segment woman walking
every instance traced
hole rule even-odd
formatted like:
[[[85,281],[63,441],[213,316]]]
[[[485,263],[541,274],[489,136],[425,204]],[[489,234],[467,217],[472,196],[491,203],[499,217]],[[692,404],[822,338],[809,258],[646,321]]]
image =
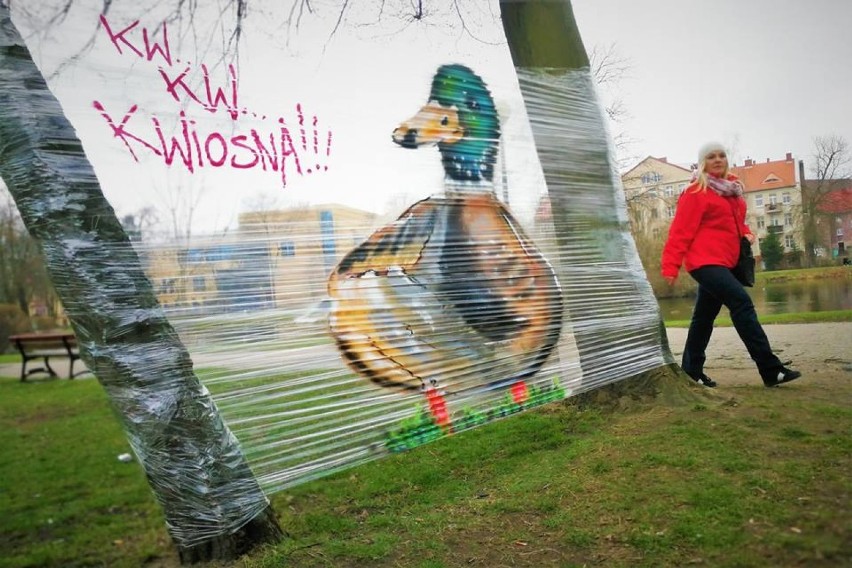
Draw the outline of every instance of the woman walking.
[[[767,337],[758,320],[754,305],[748,293],[730,270],[736,266],[739,256],[741,234],[751,243],[756,239],[745,222],[746,206],[741,182],[730,172],[726,151],[720,143],[707,143],[699,150],[696,177],[680,196],[676,211],[662,255],[662,274],[670,286],[675,283],[682,263],[699,287],[682,359],[682,368],[693,380],[707,387],[715,387],[717,383],[704,374],[705,352],[712,334],[714,321],[723,304],[727,307],[736,330],[756,365],[766,387],[774,387],[801,377],[800,372],[787,368],[772,351]]]

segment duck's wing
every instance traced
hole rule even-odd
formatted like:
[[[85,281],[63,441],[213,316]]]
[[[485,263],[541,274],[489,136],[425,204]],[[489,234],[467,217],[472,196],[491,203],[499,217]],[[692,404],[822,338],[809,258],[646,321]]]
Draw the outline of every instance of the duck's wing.
[[[347,363],[356,371],[383,386],[418,389],[436,385],[448,392],[509,383],[531,376],[542,366],[559,337],[562,314],[561,292],[552,269],[522,232],[508,211],[495,200],[477,202],[466,199],[429,199],[414,205],[394,223],[381,229],[343,259],[329,279],[329,295],[334,299],[329,321],[332,333]]]
[[[438,250],[429,243],[445,231],[446,222],[440,201],[424,200],[413,206],[394,223],[375,232],[368,240],[345,256],[329,279],[329,293],[333,300],[329,321],[330,329],[345,360],[354,370],[382,386],[416,390],[436,386],[448,391],[460,390],[475,377],[477,364],[486,354],[476,333],[469,329],[462,318],[446,307],[436,292],[439,279]]]
[[[508,355],[514,363],[510,380],[524,378],[536,372],[547,358],[558,340],[562,328],[563,306],[562,292],[553,268],[523,231],[508,209],[489,194],[465,198],[463,206],[450,207],[446,235],[454,240],[442,248],[440,271],[445,277],[440,284],[441,297],[446,300],[471,328]]]

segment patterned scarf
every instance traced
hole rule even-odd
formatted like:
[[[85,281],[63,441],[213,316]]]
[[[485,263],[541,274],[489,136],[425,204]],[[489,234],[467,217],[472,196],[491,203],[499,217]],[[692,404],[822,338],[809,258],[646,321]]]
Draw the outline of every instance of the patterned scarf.
[[[729,196],[741,197],[743,194],[743,184],[738,180],[731,181],[707,175],[707,185],[719,195],[724,197]]]

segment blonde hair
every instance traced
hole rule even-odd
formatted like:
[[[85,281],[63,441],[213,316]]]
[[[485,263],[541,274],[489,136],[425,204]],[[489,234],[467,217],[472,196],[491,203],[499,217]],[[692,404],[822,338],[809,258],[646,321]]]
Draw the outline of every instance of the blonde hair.
[[[705,170],[706,162],[706,155],[700,158],[700,160],[697,166],[697,175],[696,180],[698,184],[694,192],[702,192],[707,190],[707,174]],[[721,178],[726,180],[730,172],[730,163],[728,162],[726,156],[726,166]],[[715,149],[710,151],[716,151]]]

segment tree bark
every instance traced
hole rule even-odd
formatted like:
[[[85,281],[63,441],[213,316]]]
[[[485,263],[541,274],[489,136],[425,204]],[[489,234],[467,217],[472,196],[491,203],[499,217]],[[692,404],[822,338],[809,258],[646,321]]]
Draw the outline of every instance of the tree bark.
[[[554,226],[560,251],[560,278],[565,289],[566,306],[573,329],[584,377],[581,392],[609,382],[624,368],[638,369],[639,381],[630,381],[650,391],[656,390],[653,377],[684,375],[674,363],[657,303],[643,270],[628,226],[623,196],[614,175],[604,121],[596,100],[587,57],[569,0],[501,0],[501,13],[510,51],[516,68],[548,188]],[[602,285],[613,290],[605,305],[594,294]],[[651,382],[641,380],[644,373],[650,373]],[[577,129],[581,134],[554,132]],[[594,109],[575,110],[591,103]],[[555,79],[549,89],[547,76]]]
[[[0,1],[0,175],[6,183],[32,236],[39,240],[52,279],[72,323],[84,361],[95,374],[121,418],[131,444],[164,511],[169,531],[184,562],[233,558],[259,544],[279,540],[282,533],[267,500],[247,464],[236,439],[224,423],[206,389],[195,376],[189,355],[163,312],[127,236],[103,194],[78,137],[43,78],[12,21],[8,6]]]

